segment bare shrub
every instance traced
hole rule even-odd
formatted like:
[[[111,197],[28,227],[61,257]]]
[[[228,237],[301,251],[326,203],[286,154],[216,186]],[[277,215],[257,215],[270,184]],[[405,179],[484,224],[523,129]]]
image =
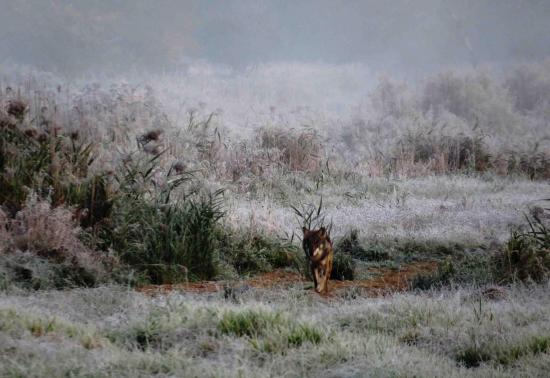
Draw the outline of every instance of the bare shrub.
[[[227,172],[227,162],[230,160],[229,143],[221,126],[217,122],[217,114],[213,113],[205,114],[195,109],[189,109],[187,112],[187,118],[186,123],[177,127],[167,127],[165,136],[161,144],[162,150],[166,151],[168,156],[171,156],[170,166],[175,169],[185,168],[185,171],[199,171],[206,177],[213,176],[216,178],[224,178]],[[176,160],[179,164],[175,167],[173,160]]]
[[[36,195],[31,195],[22,210],[17,213],[15,218],[8,221],[14,250],[29,251],[39,257],[72,267],[76,270],[81,269],[97,278],[103,274],[103,268],[100,256],[84,245],[79,238],[80,229],[73,220],[73,214],[69,209],[61,207],[52,208],[49,202],[37,199]]]
[[[27,112],[28,108],[27,104],[22,100],[20,99],[14,99],[9,101],[6,107],[6,112],[20,121],[25,117],[25,113]]]
[[[440,174],[467,169],[474,171],[484,171],[488,169],[490,164],[490,155],[481,136],[453,135],[455,136],[444,135],[439,132],[410,132],[398,141],[396,154],[400,161],[411,159],[416,163],[428,164],[432,170]]]
[[[421,108],[424,114],[431,112],[437,119],[444,111],[449,112],[466,121],[469,125],[493,131],[510,131],[517,122],[512,109],[512,102],[506,90],[486,73],[480,71],[461,75],[448,71],[437,75],[428,80],[423,89],[420,101]]]
[[[276,162],[281,166],[288,170],[292,171],[313,172],[317,171],[324,156],[325,148],[317,131],[310,129],[300,131],[292,130],[286,130],[274,128],[264,128],[258,132],[257,136],[259,145],[270,160]]]
[[[507,165],[506,169],[507,173],[525,174],[532,179],[550,179],[550,152],[539,151],[534,151],[526,152],[512,151],[508,152],[506,159]]]
[[[496,275],[500,282],[512,282],[517,280],[524,281],[545,282],[550,276],[550,228],[546,221],[545,212],[542,208],[532,217],[526,217],[528,225],[528,231],[516,230],[512,232],[511,236],[504,249],[494,256],[493,267]]]

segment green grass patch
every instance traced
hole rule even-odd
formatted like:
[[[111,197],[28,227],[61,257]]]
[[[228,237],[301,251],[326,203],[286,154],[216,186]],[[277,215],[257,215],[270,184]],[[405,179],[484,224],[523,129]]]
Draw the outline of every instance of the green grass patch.
[[[208,307],[189,308],[179,304],[165,308],[153,307],[147,314],[138,317],[126,325],[111,329],[106,332],[106,336],[112,343],[130,351],[168,351],[186,339],[195,342],[197,336],[205,331],[212,332],[217,323],[218,310]]]
[[[383,263],[390,260],[397,261],[418,261],[445,258],[443,257],[462,255],[466,250],[471,249],[480,248],[480,245],[468,245],[456,242],[436,240],[407,238],[408,239],[388,238],[361,238],[358,230],[354,229],[340,239],[335,242],[335,250],[349,253],[354,259],[372,263]]]
[[[333,267],[331,274],[331,279],[344,280],[353,280],[355,277],[355,268],[356,264],[351,255],[343,252],[334,252]]]
[[[494,274],[500,282],[509,283],[515,281],[534,282],[542,283],[550,277],[550,228],[543,222],[539,216],[526,217],[528,225],[527,231],[516,230],[512,231],[510,239],[502,250],[494,256]]]
[[[298,247],[287,241],[260,233],[245,231],[229,232],[219,229],[216,237],[220,258],[236,270],[239,275],[263,272],[267,272],[277,268],[292,267],[296,265],[299,252]]]
[[[19,339],[28,336],[39,338],[54,333],[70,339],[75,339],[81,343],[85,348],[90,349],[106,343],[106,339],[92,330],[78,327],[66,321],[61,320],[55,317],[41,317],[7,308],[9,309],[0,309],[0,333],[8,334]]]
[[[380,245],[374,244],[375,245],[370,245],[359,239],[359,230],[353,229],[347,234],[335,242],[335,251],[346,253],[357,259],[367,261],[378,261],[387,260],[389,257],[389,253],[387,249]]]
[[[262,311],[247,310],[242,312],[226,312],[222,317],[218,325],[218,329],[224,334],[231,334],[240,337],[244,336],[255,337],[264,335],[270,330],[276,329],[285,325],[288,321],[279,313],[273,313]]]
[[[288,337],[288,344],[295,346],[299,346],[306,342],[309,342],[313,344],[318,344],[322,341],[323,337],[322,333],[317,329],[311,326],[302,324],[292,329]]]
[[[311,325],[299,323],[291,320],[279,312],[274,313],[270,312],[255,310],[248,310],[240,312],[226,312],[222,317],[218,324],[218,329],[222,334],[231,335],[248,338],[251,345],[256,350],[269,353],[285,353],[289,348],[302,346],[304,343],[319,344],[324,340],[324,335],[322,331]]]
[[[456,354],[456,361],[468,368],[477,367],[482,363],[491,363],[503,365],[511,365],[521,357],[532,354],[533,355],[550,352],[550,336],[534,336],[527,341],[519,344],[508,345],[504,344],[481,346],[474,346],[465,348]]]
[[[494,278],[492,268],[492,259],[490,255],[486,253],[478,251],[447,258],[439,263],[436,271],[432,273],[421,274],[416,276],[411,283],[411,288],[422,290],[435,289],[454,284],[468,285],[472,284],[477,285],[481,285],[494,282]]]

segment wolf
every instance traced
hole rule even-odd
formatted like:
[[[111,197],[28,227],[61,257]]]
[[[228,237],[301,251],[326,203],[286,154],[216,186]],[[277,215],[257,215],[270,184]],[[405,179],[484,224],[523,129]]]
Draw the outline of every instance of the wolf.
[[[311,271],[313,278],[315,291],[318,293],[328,294],[328,283],[331,275],[334,255],[332,242],[324,226],[317,230],[309,230],[305,227],[303,227],[303,247],[306,258],[310,265]]]

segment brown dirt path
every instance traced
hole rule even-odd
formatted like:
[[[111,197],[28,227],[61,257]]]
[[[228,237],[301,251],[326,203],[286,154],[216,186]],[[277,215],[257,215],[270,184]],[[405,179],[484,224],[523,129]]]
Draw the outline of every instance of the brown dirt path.
[[[373,277],[364,280],[344,281],[331,280],[329,286],[330,296],[354,287],[369,294],[378,296],[408,289],[410,281],[417,275],[431,272],[437,270],[437,262],[430,262],[418,262],[404,265],[397,269],[393,268],[369,268],[368,271]],[[287,287],[300,283],[309,283],[299,273],[282,270],[277,270],[261,274],[249,279],[234,281],[207,281],[177,284],[153,285],[146,286],[136,289],[140,292],[150,295],[166,294],[175,291],[201,293],[211,293],[223,291],[225,286],[238,287],[246,286],[256,288],[264,288]]]

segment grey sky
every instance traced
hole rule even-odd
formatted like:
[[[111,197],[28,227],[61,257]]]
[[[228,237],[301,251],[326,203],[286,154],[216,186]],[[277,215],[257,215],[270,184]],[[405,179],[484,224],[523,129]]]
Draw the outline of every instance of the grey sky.
[[[410,72],[428,71],[441,66],[486,63],[502,63],[550,58],[550,0],[339,0],[244,0],[240,1],[218,0],[179,1],[173,0],[0,0],[0,60],[35,65],[41,68],[63,72],[82,72],[88,70],[142,68],[155,70],[176,68],[183,58],[201,59],[238,68],[261,62],[286,61],[339,63],[360,62],[379,70]]]

